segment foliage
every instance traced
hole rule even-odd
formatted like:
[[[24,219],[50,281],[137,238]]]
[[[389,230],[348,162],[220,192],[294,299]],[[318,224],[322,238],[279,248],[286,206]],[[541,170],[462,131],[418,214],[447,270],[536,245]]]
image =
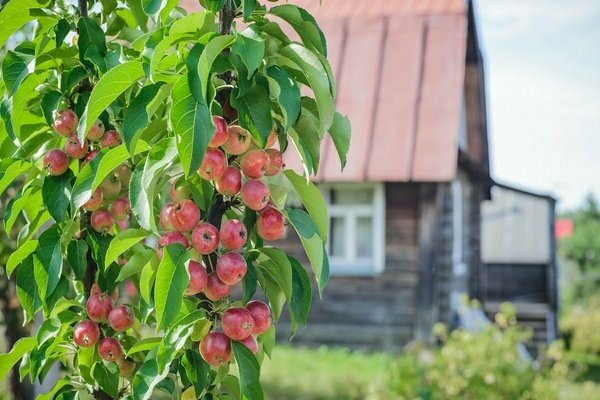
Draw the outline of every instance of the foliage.
[[[600,209],[595,198],[591,195],[589,195],[583,207],[576,211],[566,214],[565,217],[573,219],[574,224],[574,231],[572,235],[562,240],[561,245],[561,251],[566,258],[575,262],[580,267],[582,271],[596,272],[600,272]]]
[[[600,296],[596,295],[582,299],[577,303],[572,305],[567,312],[565,312],[560,322],[562,332],[566,339],[570,349],[575,352],[584,354],[600,356],[600,313],[598,312],[600,305]]]
[[[245,329],[258,335],[258,349],[226,339],[226,349],[217,362],[198,352],[198,342],[208,343],[209,333],[224,327],[222,316],[232,308],[244,307],[258,290],[267,298],[275,321],[287,302],[295,330],[305,323],[312,294],[308,275],[299,262],[264,241],[281,237],[285,221],[299,233],[321,293],[328,281],[328,262],[325,250],[327,214],[323,200],[308,178],[319,170],[320,143],[329,135],[345,165],[350,135],[348,120],[334,111],[336,93],[323,34],[311,15],[292,4],[261,4],[256,0],[202,0],[203,11],[188,15],[175,0],[82,0],[77,8],[63,0],[11,0],[0,11],[0,41],[2,45],[25,24],[36,26],[31,38],[6,51],[2,64],[0,115],[0,194],[17,179],[22,179],[4,214],[4,228],[19,245],[8,261],[7,273],[15,279],[26,322],[41,311],[46,319],[34,337],[20,343],[18,349],[4,356],[3,373],[21,358],[20,376],[42,381],[55,363],[63,364],[66,374],[44,398],[59,399],[79,397],[143,399],[153,398],[262,399],[259,368],[265,354],[270,355],[276,332],[252,330],[248,318]],[[243,221],[244,229],[236,231],[240,245],[225,245],[223,229],[220,249],[203,252],[191,233],[199,219],[219,229],[224,222]],[[245,256],[235,279],[242,278],[243,299],[214,294],[226,280],[217,268],[218,259],[229,249]],[[259,196],[257,190],[226,192],[218,183],[226,164],[265,184],[267,195]],[[111,315],[107,324],[104,305],[118,298],[117,287],[129,279],[141,296],[119,312],[127,330],[120,332]],[[290,170],[273,178],[263,176],[269,167],[281,172],[280,151],[297,152],[304,169],[303,177]],[[308,211],[283,209],[287,191],[275,183],[287,179]],[[254,176],[252,160],[244,161],[253,149],[270,148],[258,176]],[[88,317],[98,322],[101,347],[93,330],[74,331]],[[300,40],[287,36],[279,24],[290,25]],[[273,209],[269,223],[261,213]],[[208,286],[198,277],[209,273]],[[225,141],[214,142],[224,130]],[[139,334],[155,328],[151,337]],[[16,220],[25,221],[17,230]],[[130,310],[136,322],[130,324]]]

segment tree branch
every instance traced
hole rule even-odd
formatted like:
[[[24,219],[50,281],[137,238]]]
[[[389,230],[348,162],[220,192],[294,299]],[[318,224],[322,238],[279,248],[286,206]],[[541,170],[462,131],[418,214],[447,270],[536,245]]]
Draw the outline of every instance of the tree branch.
[[[78,7],[80,12],[80,16],[83,17],[88,17],[88,11],[87,0],[78,0]]]

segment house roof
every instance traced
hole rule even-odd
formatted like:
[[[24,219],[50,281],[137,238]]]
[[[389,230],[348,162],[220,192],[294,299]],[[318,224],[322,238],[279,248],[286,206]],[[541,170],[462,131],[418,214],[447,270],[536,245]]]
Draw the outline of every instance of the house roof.
[[[342,173],[334,145],[327,138],[323,143],[321,163],[316,181],[449,181],[455,177],[458,161],[458,136],[461,123],[467,40],[468,5],[466,0],[295,0],[293,3],[305,8],[315,16],[327,39],[328,54],[337,84],[338,93],[336,109],[348,116],[352,124],[352,137],[347,166]],[[286,164],[295,169],[301,169],[297,157],[286,155]]]

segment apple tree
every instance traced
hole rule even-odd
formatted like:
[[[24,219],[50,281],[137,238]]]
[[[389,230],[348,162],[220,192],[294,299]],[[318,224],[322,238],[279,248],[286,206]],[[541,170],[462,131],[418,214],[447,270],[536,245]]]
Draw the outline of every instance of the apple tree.
[[[287,2],[262,4],[256,0],[200,0],[203,11],[190,14],[175,0],[10,0],[0,11],[0,42],[3,46],[0,115],[0,194],[17,181],[18,191],[5,207],[4,229],[19,244],[6,263],[6,274],[14,279],[26,322],[41,314],[43,321],[33,336],[20,340],[9,353],[0,355],[0,378],[17,364],[21,378],[44,381],[54,364],[61,364],[63,373],[45,399],[263,399],[259,376],[262,357],[270,356],[275,340],[275,323],[287,306],[293,332],[306,322],[313,294],[309,278],[313,275],[320,295],[328,279],[326,206],[317,188],[308,179],[318,171],[321,144],[328,135],[344,164],[350,137],[349,120],[334,111],[335,86],[327,56],[326,41],[314,18],[305,10]],[[305,250],[310,270],[276,246],[288,230],[295,231]],[[283,153],[298,153],[304,171],[285,169]],[[286,208],[286,197],[290,189],[303,201],[304,209]],[[26,40],[16,40],[14,33],[28,26]]]

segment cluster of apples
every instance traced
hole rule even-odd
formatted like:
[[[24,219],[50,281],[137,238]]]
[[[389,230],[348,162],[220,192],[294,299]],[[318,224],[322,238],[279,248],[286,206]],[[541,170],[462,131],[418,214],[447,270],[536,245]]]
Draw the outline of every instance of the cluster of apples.
[[[66,109],[58,112],[52,127],[57,134],[66,138],[64,149],[51,149],[47,151],[43,159],[43,165],[48,174],[56,176],[64,174],[68,170],[70,159],[81,160],[82,167],[96,156],[100,149],[115,147],[122,143],[119,133],[114,130],[105,131],[105,126],[101,120],[97,120],[88,132],[84,144],[79,140],[76,130],[79,122],[77,114],[72,110]],[[110,232],[114,226],[115,222],[124,230],[130,215],[130,208],[127,193],[132,170],[128,164],[124,163],[111,173],[92,194],[91,198],[83,205],[84,209],[91,212],[90,223],[93,229],[102,233]]]
[[[272,241],[281,239],[285,232],[285,216],[270,203],[270,189],[261,178],[279,174],[284,167],[281,152],[273,147],[277,137],[273,132],[267,141],[266,150],[253,146],[250,132],[236,125],[228,126],[223,117],[213,116],[215,131],[198,172],[203,179],[213,182],[216,191],[232,204],[239,201],[251,210],[257,211],[256,232],[263,240]],[[185,294],[192,295],[203,293],[210,301],[217,301],[229,296],[232,287],[240,283],[247,271],[246,259],[239,253],[248,239],[248,229],[242,221],[232,218],[224,221],[219,229],[214,225],[201,219],[201,210],[190,197],[190,190],[184,185],[179,185],[174,180],[169,192],[171,200],[162,207],[160,214],[160,226],[165,230],[158,242],[158,254],[161,258],[164,247],[173,243],[181,243],[185,248],[193,247],[201,256],[216,255],[216,262],[210,274],[201,262],[189,261],[190,282]],[[213,331],[201,342],[201,352],[205,360],[212,365],[221,365],[229,361],[231,350],[230,339],[242,342],[253,352],[257,351],[256,336],[265,332],[270,326],[270,308],[263,302],[251,302],[244,308],[232,308],[225,311],[221,318],[221,327],[224,333]]]
[[[121,305],[114,307],[114,303],[117,299],[117,293],[116,291],[111,295],[101,292],[97,284],[98,283],[94,283],[91,289],[89,298],[86,304],[86,312],[89,319],[78,322],[74,328],[73,336],[74,341],[78,346],[86,348],[98,345],[98,353],[101,358],[108,362],[117,362],[121,376],[128,378],[132,375],[136,367],[135,363],[126,359],[123,354],[122,348],[117,338],[109,334],[112,333],[117,334],[126,331],[132,327],[134,323],[134,315],[131,309],[125,305]],[[100,326],[102,326],[103,337],[100,340],[101,332]]]

